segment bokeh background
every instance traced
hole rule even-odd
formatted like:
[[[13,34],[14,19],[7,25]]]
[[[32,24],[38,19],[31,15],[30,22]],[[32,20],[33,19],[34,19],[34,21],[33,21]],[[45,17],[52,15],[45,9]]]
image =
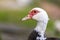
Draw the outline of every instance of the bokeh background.
[[[60,0],[0,0],[0,40],[27,40],[28,37],[31,32],[35,27],[36,25],[36,21],[34,20],[27,20],[22,22],[21,19],[28,14],[28,13],[32,8],[36,7],[40,7],[46,10],[48,14],[50,19],[47,26],[46,33],[47,37],[55,37],[60,38]]]

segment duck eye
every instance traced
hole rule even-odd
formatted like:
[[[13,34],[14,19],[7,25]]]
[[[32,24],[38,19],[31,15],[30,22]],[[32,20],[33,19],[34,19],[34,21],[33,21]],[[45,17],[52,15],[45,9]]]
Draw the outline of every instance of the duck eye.
[[[36,13],[35,9],[34,12],[35,13]]]
[[[33,10],[29,12],[29,14],[31,17],[37,14],[39,11],[35,10]]]

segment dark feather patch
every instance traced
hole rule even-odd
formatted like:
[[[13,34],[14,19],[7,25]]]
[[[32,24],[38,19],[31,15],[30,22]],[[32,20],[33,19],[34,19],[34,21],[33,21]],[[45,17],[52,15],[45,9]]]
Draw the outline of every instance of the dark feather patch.
[[[30,35],[29,34],[28,40],[36,40],[37,37],[41,37],[41,35],[39,35],[37,31],[33,30]],[[43,36],[46,37],[46,35]]]
[[[33,30],[29,36],[28,40],[36,40],[36,38],[38,34],[38,32],[34,31]]]
[[[42,36],[38,35],[38,31],[37,33],[34,29],[29,36],[28,40],[36,40],[37,35],[38,36],[40,37]],[[46,40],[60,40],[60,38],[54,38],[52,37],[48,38],[48,36]],[[43,36],[46,37],[46,35]],[[39,40],[40,40],[40,39],[39,38]]]

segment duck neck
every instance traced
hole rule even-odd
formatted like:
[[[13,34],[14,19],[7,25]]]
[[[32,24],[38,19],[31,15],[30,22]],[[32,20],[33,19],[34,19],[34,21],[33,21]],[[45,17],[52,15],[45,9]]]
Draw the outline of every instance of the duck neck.
[[[47,22],[42,21],[38,21],[37,24],[37,25],[34,30],[40,33],[45,32],[47,26]]]
[[[44,21],[46,22],[42,21],[39,21],[38,23],[37,21],[37,25],[34,30],[38,32],[39,36],[40,35],[42,36],[38,38],[40,38],[40,40],[45,40],[46,38],[44,36],[47,25],[48,22]]]

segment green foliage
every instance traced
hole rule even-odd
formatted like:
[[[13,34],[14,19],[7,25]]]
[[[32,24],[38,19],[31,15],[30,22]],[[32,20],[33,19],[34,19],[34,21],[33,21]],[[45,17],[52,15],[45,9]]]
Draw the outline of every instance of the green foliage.
[[[48,30],[53,30],[54,25],[54,21],[53,20],[49,20],[48,25],[47,26]]]
[[[0,40],[2,40],[1,31],[0,33]]]
[[[56,5],[60,6],[60,0],[45,0],[48,2],[56,4]]]
[[[22,23],[21,19],[28,14],[29,10],[33,9],[32,8],[31,6],[31,8],[27,8],[23,10],[0,10],[0,22],[4,22],[15,23],[19,25],[23,25],[27,27],[31,27],[35,25],[35,21],[30,20],[23,22]],[[32,23],[33,23],[33,24],[32,25]]]
[[[20,27],[24,27],[31,28],[36,26],[36,21],[32,20],[23,21],[22,23],[21,19],[28,14],[29,10],[30,10],[35,6],[30,6],[32,7],[28,7],[23,10],[0,10],[0,22],[4,22],[15,23],[19,25]],[[52,20],[50,20],[48,24],[47,29],[48,35],[50,32],[53,36],[55,30],[54,30],[53,26],[54,28],[54,21]]]

